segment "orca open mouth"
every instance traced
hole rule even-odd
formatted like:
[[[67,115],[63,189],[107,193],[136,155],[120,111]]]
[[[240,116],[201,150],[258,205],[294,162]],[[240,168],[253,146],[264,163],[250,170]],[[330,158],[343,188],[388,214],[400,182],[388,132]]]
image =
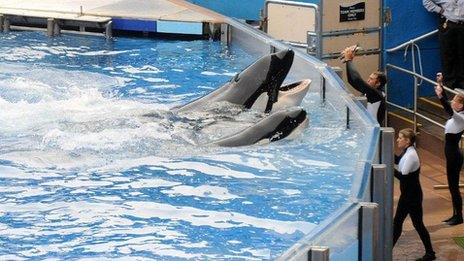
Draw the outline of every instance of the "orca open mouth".
[[[286,85],[281,86],[279,89],[280,92],[284,93],[293,94],[291,93],[307,92],[308,89],[311,82],[311,80],[310,79],[306,79],[301,81],[296,82]]]

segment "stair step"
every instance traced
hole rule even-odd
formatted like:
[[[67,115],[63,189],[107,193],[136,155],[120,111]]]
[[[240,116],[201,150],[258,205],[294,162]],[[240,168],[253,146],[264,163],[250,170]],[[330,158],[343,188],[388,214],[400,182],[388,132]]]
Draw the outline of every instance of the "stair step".
[[[417,133],[418,131],[417,142],[417,146],[430,152],[439,157],[444,158],[443,152],[444,148],[444,132],[442,128],[436,125],[424,120],[418,118]],[[396,132],[404,128],[414,128],[414,123],[413,118],[411,114],[407,112],[398,110],[396,111],[388,111],[388,125],[394,128]]]
[[[445,123],[448,118],[448,116],[437,97],[420,97],[418,100],[418,111],[427,112],[434,115],[438,117],[437,122],[439,120],[440,123]],[[440,118],[442,119],[440,121],[439,118]]]

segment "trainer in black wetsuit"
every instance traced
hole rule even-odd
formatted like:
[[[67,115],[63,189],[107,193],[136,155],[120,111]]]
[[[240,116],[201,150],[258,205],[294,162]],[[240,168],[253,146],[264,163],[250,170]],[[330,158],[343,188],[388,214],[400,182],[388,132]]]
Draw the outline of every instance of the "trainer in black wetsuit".
[[[423,215],[422,202],[423,196],[419,179],[420,169],[420,163],[419,158],[414,146],[415,136],[414,131],[410,129],[404,129],[399,132],[399,136],[397,140],[398,147],[403,150],[402,154],[399,156],[395,156],[395,164],[398,164],[398,168],[395,168],[394,173],[395,177],[400,180],[400,190],[401,192],[396,211],[393,224],[393,242],[396,243],[402,232],[403,223],[409,213],[414,227],[418,233],[427,253],[421,258],[416,260],[435,260],[435,253],[433,250],[429,234],[423,222]]]
[[[445,147],[446,167],[447,179],[450,193],[452,198],[453,210],[453,216],[443,221],[450,225],[455,225],[463,223],[462,204],[462,199],[459,188],[459,183],[460,173],[463,163],[463,157],[459,145],[464,129],[464,96],[460,95],[456,95],[450,103],[447,98],[446,94],[443,90],[441,83],[441,75],[436,76],[439,85],[435,88],[437,95],[440,99],[442,105],[450,117],[445,125]]]
[[[368,81],[364,81],[356,69],[352,61],[354,58],[355,48],[352,46],[346,48],[342,53],[344,57],[346,64],[347,78],[350,85],[358,91],[362,93],[366,96],[367,100],[367,109],[370,114],[375,118],[381,126],[385,117],[385,95],[383,91],[384,86],[386,82],[386,78],[384,73],[380,72],[374,72],[370,74]]]

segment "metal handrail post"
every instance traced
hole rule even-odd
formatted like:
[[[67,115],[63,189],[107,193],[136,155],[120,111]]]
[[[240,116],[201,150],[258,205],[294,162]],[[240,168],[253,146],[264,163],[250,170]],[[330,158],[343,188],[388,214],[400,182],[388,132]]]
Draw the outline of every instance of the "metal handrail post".
[[[385,92],[384,90],[386,106],[385,107],[385,111],[384,126],[387,126],[388,124],[389,117],[388,114],[388,106],[387,106],[389,103],[388,99],[389,89],[388,80],[389,78],[388,73],[387,66],[385,63],[385,69],[384,67],[385,74],[387,81],[385,85]]]
[[[413,101],[413,116],[414,126],[413,128],[414,132],[417,132],[417,115],[416,117],[417,111],[417,88],[418,84],[417,77],[414,76]],[[416,74],[415,62],[414,45],[411,45],[411,49],[412,63],[413,72]]]
[[[438,30],[435,30],[430,32],[413,39],[397,46],[386,50],[387,53],[389,53],[397,51],[417,42],[427,38],[434,35],[438,33]]]

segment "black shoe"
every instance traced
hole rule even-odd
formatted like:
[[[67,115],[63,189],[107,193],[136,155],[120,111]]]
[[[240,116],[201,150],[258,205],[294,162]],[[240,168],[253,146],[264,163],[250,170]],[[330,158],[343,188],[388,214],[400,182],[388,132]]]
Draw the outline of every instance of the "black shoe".
[[[416,259],[416,261],[424,261],[435,260],[436,258],[435,253],[427,253],[421,258]]]
[[[456,225],[464,223],[463,222],[463,217],[461,216],[454,216],[447,222],[446,223],[451,226],[452,226]]]

